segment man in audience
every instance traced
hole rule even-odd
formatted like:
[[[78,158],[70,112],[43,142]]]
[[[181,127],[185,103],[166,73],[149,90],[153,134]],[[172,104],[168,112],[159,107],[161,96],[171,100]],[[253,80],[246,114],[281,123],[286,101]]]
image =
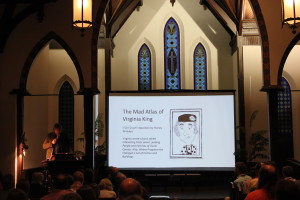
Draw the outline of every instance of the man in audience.
[[[114,186],[114,190],[117,194],[119,190],[119,187],[122,182],[123,181],[127,178],[126,175],[120,172],[118,172],[115,177],[114,183],[115,182]]]
[[[79,194],[72,192],[73,193],[69,193],[63,196],[61,200],[82,200],[81,196]]]
[[[127,178],[120,184],[119,188],[119,192],[118,195],[120,200],[124,200],[127,197],[133,195],[137,195],[141,196],[142,194],[141,186],[137,180],[131,178]]]
[[[254,172],[253,177],[252,179],[248,180],[244,183],[243,193],[246,194],[247,194],[253,191],[257,188],[258,182],[258,174],[260,169],[263,164],[262,162],[258,162],[255,166],[254,168]]]
[[[27,195],[23,190],[17,189],[12,189],[8,194],[6,199],[4,200],[28,200],[28,196]]]
[[[74,181],[70,188],[72,190],[70,191],[76,192],[79,188],[83,186],[84,179],[84,175],[83,172],[79,171],[75,171],[77,172],[74,172],[73,177]]]
[[[284,166],[282,169],[282,175],[284,180],[288,180],[295,181],[297,180],[293,178],[294,174],[294,171],[292,167],[290,166]]]
[[[3,190],[0,191],[0,200],[6,200],[8,194],[11,189],[13,189],[14,185],[14,179],[12,174],[7,174],[3,176],[2,180]]]
[[[27,196],[28,196],[30,189],[30,184],[28,180],[26,179],[21,179],[17,182],[16,187],[16,189],[19,189],[25,192]]]
[[[46,189],[43,185],[44,176],[43,173],[39,172],[35,172],[32,174],[31,183],[29,194],[29,197],[32,198],[39,198],[47,194],[47,190]]]
[[[95,200],[97,199],[95,191],[92,187],[88,185],[84,185],[84,186],[78,189],[77,192],[81,197],[84,200]]]
[[[251,177],[246,174],[247,172],[247,167],[245,163],[241,162],[237,162],[235,166],[235,173],[237,176],[237,177],[234,181],[234,185],[240,189],[241,190],[243,189],[245,182],[252,179]]]
[[[61,199],[63,195],[72,192],[66,189],[68,189],[68,183],[66,175],[62,174],[61,174],[57,176],[54,181],[54,190],[50,193],[42,198],[40,199],[43,200],[57,200]]]
[[[107,178],[105,178],[101,180],[98,186],[99,186],[100,191],[99,196],[99,198],[115,198],[117,197],[115,192],[113,190],[113,185],[109,179]]]
[[[275,187],[278,179],[276,171],[276,169],[273,165],[267,164],[266,164],[262,166],[259,172],[259,176],[258,187],[259,188],[254,191],[249,193],[245,199],[246,200],[274,200],[275,196]]]
[[[99,194],[99,189],[95,181],[94,174],[94,173],[93,169],[89,168],[87,168],[86,170],[85,168],[84,175],[84,184],[85,186],[89,186],[94,190],[95,194]]]
[[[299,200],[300,198],[300,190],[296,184],[295,181],[290,180],[286,179],[287,180],[281,180],[278,184],[276,188],[275,197],[276,195],[276,200]]]

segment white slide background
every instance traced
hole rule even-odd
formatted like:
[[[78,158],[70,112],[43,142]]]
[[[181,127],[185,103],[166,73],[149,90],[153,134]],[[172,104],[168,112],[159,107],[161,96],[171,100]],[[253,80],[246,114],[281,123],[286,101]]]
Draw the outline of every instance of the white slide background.
[[[219,168],[233,168],[235,163],[234,150],[235,132],[234,109],[234,95],[179,96],[163,96],[164,94],[157,96],[122,96],[124,93],[120,96],[116,96],[116,94],[109,96],[109,166],[115,166],[120,168],[129,169],[139,168],[143,169],[161,169],[182,168],[186,169],[201,168],[206,168],[210,169]],[[170,152],[171,129],[170,122],[170,109],[194,109],[202,108],[201,132],[202,154],[201,158],[170,158]],[[141,120],[131,122],[124,120],[124,117],[133,118],[138,118]],[[134,113],[133,110],[139,110],[141,113]],[[146,110],[152,110],[152,113],[146,113]],[[152,122],[144,118],[152,118]]]

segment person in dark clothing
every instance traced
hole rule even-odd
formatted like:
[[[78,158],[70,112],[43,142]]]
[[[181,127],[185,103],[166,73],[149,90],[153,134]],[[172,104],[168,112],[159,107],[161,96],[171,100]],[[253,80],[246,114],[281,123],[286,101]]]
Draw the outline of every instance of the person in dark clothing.
[[[65,133],[62,132],[62,127],[60,124],[56,123],[53,128],[53,132],[49,133],[43,143],[43,149],[47,150],[46,151],[46,158],[47,160],[51,160],[53,155],[60,153],[69,153],[70,151],[70,143],[68,137]]]

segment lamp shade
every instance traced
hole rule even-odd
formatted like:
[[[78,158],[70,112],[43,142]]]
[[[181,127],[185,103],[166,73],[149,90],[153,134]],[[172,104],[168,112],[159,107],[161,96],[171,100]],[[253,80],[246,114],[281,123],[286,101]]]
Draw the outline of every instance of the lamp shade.
[[[91,26],[92,26],[92,0],[73,0],[73,26],[83,29],[87,28]]]
[[[282,22],[288,25],[293,31],[293,33],[297,32],[294,30],[299,26],[300,20],[300,0],[282,0],[282,15],[283,17]]]

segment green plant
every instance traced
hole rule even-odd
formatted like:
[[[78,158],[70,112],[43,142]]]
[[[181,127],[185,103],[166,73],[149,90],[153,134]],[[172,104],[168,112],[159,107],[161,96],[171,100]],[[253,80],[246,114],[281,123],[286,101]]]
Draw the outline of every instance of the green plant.
[[[249,143],[250,145],[249,161],[253,161],[256,159],[267,159],[270,157],[266,154],[268,143],[269,145],[269,140],[265,135],[269,132],[266,130],[257,130],[259,131],[252,132],[251,135]],[[253,125],[258,113],[257,109],[256,111],[253,112],[250,117],[250,130],[252,129]]]
[[[103,137],[104,125],[104,115],[103,113],[99,113],[95,121],[95,136],[102,137]],[[105,141],[100,145],[98,145],[95,149],[96,154],[101,155],[105,155],[106,151],[106,141]]]

